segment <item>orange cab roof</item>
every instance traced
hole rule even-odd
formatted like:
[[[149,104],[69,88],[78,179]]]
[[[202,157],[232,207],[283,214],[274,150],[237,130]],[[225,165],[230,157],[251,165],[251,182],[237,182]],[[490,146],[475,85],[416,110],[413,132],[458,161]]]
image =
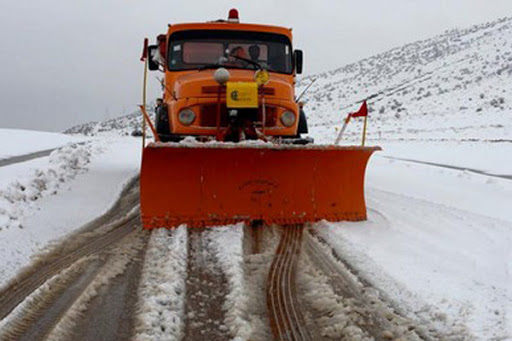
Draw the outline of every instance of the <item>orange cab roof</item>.
[[[256,24],[238,23],[233,23],[225,21],[219,21],[217,22],[193,23],[169,24],[168,35],[178,31],[195,30],[222,30],[245,31],[273,33],[281,34],[286,36],[292,41],[292,29],[278,26]]]

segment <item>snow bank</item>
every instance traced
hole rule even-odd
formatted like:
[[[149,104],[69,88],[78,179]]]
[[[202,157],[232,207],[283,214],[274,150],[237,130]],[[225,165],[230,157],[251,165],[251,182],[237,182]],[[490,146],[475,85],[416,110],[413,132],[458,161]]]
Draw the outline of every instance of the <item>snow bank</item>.
[[[244,262],[243,255],[243,237],[244,239],[243,222],[239,224],[213,228],[209,231],[207,236],[220,266],[228,281],[228,285],[229,291],[225,298],[224,308],[225,314],[225,323],[235,340],[246,340],[250,339],[252,329],[247,317],[247,299],[248,295],[244,279],[244,273],[243,266]]]
[[[143,341],[162,341],[181,340],[184,326],[184,305],[186,284],[187,260],[188,251],[187,246],[187,231],[185,226],[181,226],[174,230],[160,229],[153,231],[147,248],[139,292],[139,310],[136,323],[136,340]]]
[[[0,168],[0,205],[2,222],[0,233],[0,258],[4,260],[0,272],[0,287],[31,261],[31,258],[57,240],[80,228],[110,209],[128,183],[138,174],[140,165],[140,140],[132,138],[116,138],[90,141],[84,144],[67,146],[62,150],[53,152],[51,156]]]
[[[85,172],[93,154],[101,153],[101,148],[94,144],[89,142],[82,145],[76,144],[70,144],[51,153],[49,157],[48,164],[46,168],[32,170],[32,176],[25,178],[18,178],[6,186],[0,189],[0,233],[5,228],[22,227],[20,219],[28,209],[34,207],[34,202],[45,196],[57,194],[60,189],[68,182],[76,177],[77,174]]]
[[[85,137],[72,136],[63,134],[28,130],[0,128],[0,159],[4,159],[8,158],[56,148],[61,147],[71,142],[76,142],[85,140]]]

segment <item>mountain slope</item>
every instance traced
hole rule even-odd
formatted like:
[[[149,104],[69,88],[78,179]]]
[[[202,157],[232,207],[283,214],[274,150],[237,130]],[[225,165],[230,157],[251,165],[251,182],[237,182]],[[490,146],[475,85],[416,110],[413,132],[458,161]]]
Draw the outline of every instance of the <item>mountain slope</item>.
[[[507,18],[466,29],[456,29],[431,39],[415,42],[360,61],[329,72],[303,78],[299,83],[300,88],[307,86],[313,79],[317,80],[303,98],[312,133],[321,142],[331,142],[335,135],[334,126],[340,125],[346,113],[357,109],[363,99],[369,98],[370,118],[369,137],[380,140],[410,139],[417,140],[494,140],[511,140],[511,123],[512,103],[509,98],[512,92],[512,18]],[[359,135],[360,125],[353,123],[349,129],[349,140]]]

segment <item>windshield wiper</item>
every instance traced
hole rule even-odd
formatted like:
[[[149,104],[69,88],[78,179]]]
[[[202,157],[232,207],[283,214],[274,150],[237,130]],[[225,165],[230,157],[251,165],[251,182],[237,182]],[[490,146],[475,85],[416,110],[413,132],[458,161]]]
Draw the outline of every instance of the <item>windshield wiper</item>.
[[[198,71],[209,69],[213,69],[218,68],[223,66],[222,64],[218,63],[214,63],[212,64],[207,64],[202,66],[198,68]]]
[[[263,68],[259,63],[254,61],[250,59],[245,58],[234,55],[229,55],[232,57],[236,59],[244,61],[255,66],[259,69],[263,69]]]

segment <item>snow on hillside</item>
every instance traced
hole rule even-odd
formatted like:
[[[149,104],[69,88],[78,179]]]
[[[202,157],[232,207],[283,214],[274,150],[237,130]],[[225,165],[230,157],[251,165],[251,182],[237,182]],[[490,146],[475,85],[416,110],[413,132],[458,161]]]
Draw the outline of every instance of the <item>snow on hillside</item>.
[[[0,160],[45,150],[48,150],[60,147],[70,142],[75,142],[83,140],[83,138],[75,137],[58,133],[45,132],[17,129],[10,129],[0,128]],[[31,141],[28,144],[27,141]]]
[[[304,88],[315,78],[316,82],[303,97],[312,135],[320,142],[332,142],[335,137],[335,126],[339,126],[348,112],[357,110],[362,100],[369,97],[369,138],[379,142],[397,140],[436,141],[512,141],[512,18],[507,18],[495,22],[464,29],[452,30],[431,39],[415,42],[360,61],[329,72],[302,78],[298,88]],[[347,132],[347,140],[351,142],[359,140],[361,124],[351,123]]]
[[[77,135],[75,134],[90,136],[98,136],[113,135],[128,136],[135,132],[142,131],[142,114],[140,110],[133,111],[133,113],[101,122],[92,122],[78,125],[70,128],[64,131],[65,134],[70,134]],[[151,104],[147,106],[147,111],[151,118],[154,119],[154,105]],[[150,133],[149,127],[146,132]]]

